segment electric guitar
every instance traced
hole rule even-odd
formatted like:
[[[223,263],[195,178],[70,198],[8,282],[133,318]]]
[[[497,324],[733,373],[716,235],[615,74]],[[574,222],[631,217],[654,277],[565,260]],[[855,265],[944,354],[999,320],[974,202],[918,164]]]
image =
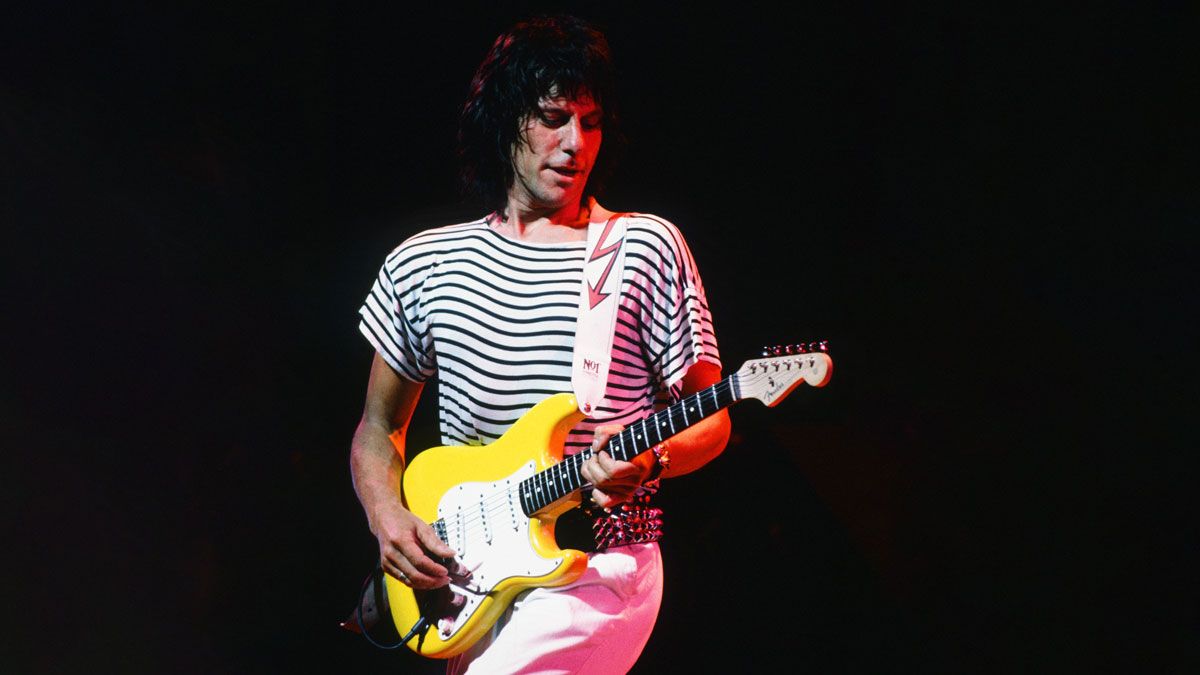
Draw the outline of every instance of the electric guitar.
[[[418,453],[404,472],[402,490],[407,508],[427,522],[458,555],[454,561],[443,561],[452,570],[450,586],[428,591],[415,591],[389,575],[384,575],[388,604],[395,627],[416,653],[433,658],[448,658],[463,652],[488,631],[518,594],[529,588],[561,586],[576,580],[588,566],[585,552],[558,548],[554,534],[556,518],[580,503],[581,466],[592,454],[591,449],[563,458],[563,446],[567,434],[583,417],[572,394],[552,395],[526,412],[503,436],[487,446],[437,447]],[[738,401],[753,398],[773,407],[802,382],[818,388],[829,382],[833,367],[824,342],[763,350],[766,357],[746,362],[736,373],[636,423],[610,439],[606,450],[615,459],[628,461],[702,419]]]

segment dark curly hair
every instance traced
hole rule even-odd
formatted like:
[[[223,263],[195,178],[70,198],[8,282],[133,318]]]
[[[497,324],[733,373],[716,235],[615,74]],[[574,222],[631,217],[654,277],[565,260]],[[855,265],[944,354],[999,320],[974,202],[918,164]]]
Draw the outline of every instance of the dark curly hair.
[[[538,109],[539,101],[552,93],[570,99],[588,96],[602,109],[604,144],[584,190],[584,196],[598,194],[605,179],[610,174],[624,140],[619,130],[615,89],[615,71],[606,37],[597,28],[576,17],[560,14],[537,16],[521,22],[498,37],[474,75],[460,119],[458,135],[458,154],[461,164],[461,179],[466,193],[481,198],[488,209],[500,210],[505,206],[508,192],[514,180],[512,152],[521,135],[525,118]]]

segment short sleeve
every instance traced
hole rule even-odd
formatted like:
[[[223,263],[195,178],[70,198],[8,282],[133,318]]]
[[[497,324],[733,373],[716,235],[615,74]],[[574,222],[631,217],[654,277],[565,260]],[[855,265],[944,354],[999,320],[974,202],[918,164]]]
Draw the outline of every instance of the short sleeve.
[[[673,224],[656,218],[655,222],[662,227],[656,232],[660,247],[658,277],[654,285],[657,294],[652,303],[651,320],[643,324],[643,339],[661,383],[671,391],[672,397],[679,398],[681,380],[692,366],[700,361],[706,361],[720,367],[721,363],[711,314],[696,264],[688,247],[680,232]]]
[[[413,382],[424,382],[434,374],[436,369],[435,353],[421,303],[421,292],[427,267],[402,245],[388,256],[360,310],[359,330],[388,364],[400,375]]]

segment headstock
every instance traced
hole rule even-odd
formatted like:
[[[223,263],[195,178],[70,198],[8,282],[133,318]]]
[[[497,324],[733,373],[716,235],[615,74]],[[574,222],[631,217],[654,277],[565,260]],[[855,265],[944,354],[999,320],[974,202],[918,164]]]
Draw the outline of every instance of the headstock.
[[[741,398],[757,398],[768,406],[774,406],[784,399],[801,381],[815,387],[821,387],[827,384],[832,374],[832,360],[829,356],[827,340],[807,343],[769,347],[763,349],[763,358],[747,361],[737,372]]]

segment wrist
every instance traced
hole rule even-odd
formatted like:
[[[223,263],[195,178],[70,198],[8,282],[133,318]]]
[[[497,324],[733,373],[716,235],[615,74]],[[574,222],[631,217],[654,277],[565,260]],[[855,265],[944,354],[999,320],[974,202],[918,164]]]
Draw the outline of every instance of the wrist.
[[[668,442],[664,441],[651,448],[651,452],[654,462],[646,479],[644,484],[657,486],[663,475],[669,468],[671,460]]]

